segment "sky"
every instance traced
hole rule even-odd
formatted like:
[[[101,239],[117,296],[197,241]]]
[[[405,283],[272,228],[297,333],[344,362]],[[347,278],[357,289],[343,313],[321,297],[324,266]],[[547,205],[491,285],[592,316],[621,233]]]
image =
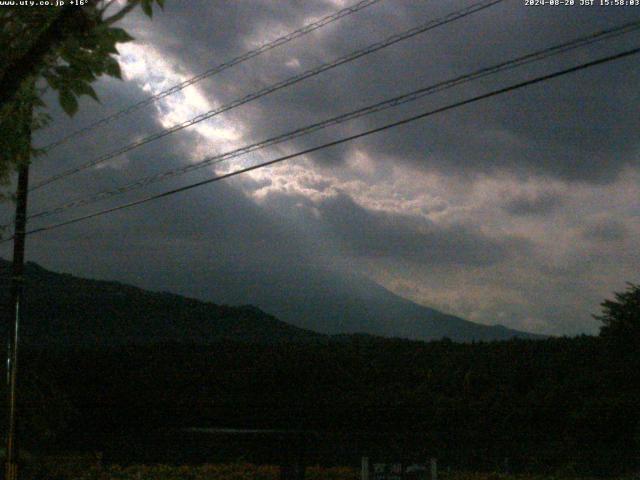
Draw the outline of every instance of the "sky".
[[[365,276],[404,298],[477,322],[554,335],[596,334],[599,304],[630,282],[640,282],[640,114],[638,57],[631,57],[451,110],[402,126],[150,203],[28,237],[27,258],[54,270],[190,295],[220,303],[239,300],[229,276],[250,272],[268,282],[270,272],[298,272],[315,266]],[[31,193],[29,209],[31,213],[215,155],[426,86],[632,20],[640,18],[640,7],[526,6],[524,0],[506,1],[330,70],[219,115]],[[123,80],[102,77],[95,85],[101,103],[84,97],[76,117],[65,117],[52,94],[46,95],[52,125],[34,135],[34,145],[44,144],[346,6],[350,0],[191,0],[167,0],[164,11],[156,10],[151,20],[136,11],[121,24],[136,40],[119,46]],[[119,147],[430,20],[437,19],[475,3],[467,0],[382,0],[369,7],[200,82],[59,147],[32,162],[31,178],[34,183]],[[87,206],[30,222],[35,228],[299,151],[550,72],[640,45],[640,33],[636,32],[441,92],[405,105],[348,122]],[[9,258],[10,248],[3,243],[0,255]],[[10,218],[9,207],[3,206],[3,218]]]

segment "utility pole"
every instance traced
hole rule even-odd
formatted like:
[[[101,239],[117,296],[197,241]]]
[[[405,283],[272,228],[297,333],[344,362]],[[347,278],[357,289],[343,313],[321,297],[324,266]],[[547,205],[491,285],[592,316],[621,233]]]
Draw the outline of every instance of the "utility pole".
[[[16,133],[24,138],[24,147],[18,159],[18,180],[16,194],[16,203],[11,282],[10,313],[8,317],[10,334],[8,340],[7,363],[7,400],[8,414],[6,450],[5,480],[18,480],[17,408],[17,380],[19,329],[23,313],[24,268],[25,242],[29,166],[31,143],[32,100],[28,98],[24,105],[19,105],[18,127]]]

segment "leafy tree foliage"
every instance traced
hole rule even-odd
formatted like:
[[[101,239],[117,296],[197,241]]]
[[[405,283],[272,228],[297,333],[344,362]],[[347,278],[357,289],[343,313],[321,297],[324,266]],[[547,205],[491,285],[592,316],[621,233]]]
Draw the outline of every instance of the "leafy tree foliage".
[[[77,414],[59,438],[61,450],[76,445],[104,453],[120,462],[231,461],[242,455],[253,461],[275,462],[287,442],[274,436],[247,438],[176,435],[187,426],[302,430],[313,432],[307,453],[311,462],[346,464],[367,453],[374,461],[405,457],[415,462],[435,455],[443,466],[476,471],[501,469],[507,456],[513,470],[552,473],[562,468],[575,468],[579,473],[610,474],[634,471],[637,462],[640,394],[637,360],[622,369],[601,361],[604,351],[602,339],[595,337],[560,338],[467,344],[448,342],[426,343],[361,336],[345,336],[328,341],[278,344],[226,341],[206,345],[180,344],[139,345],[109,349],[78,349],[25,355],[24,368],[34,372],[48,371],[48,379],[63,390]],[[148,434],[160,430],[173,431],[169,438]]]
[[[133,39],[126,31],[113,25],[138,6],[151,18],[153,2],[163,7],[164,0],[130,0],[119,9],[113,0],[91,1],[81,7],[70,4],[58,8],[50,7],[33,8],[22,6],[0,7],[0,73],[0,136],[2,140],[0,158],[0,181],[5,180],[17,162],[15,152],[21,151],[28,139],[15,134],[16,122],[22,121],[20,116],[16,117],[16,110],[24,109],[24,104],[32,102],[35,107],[45,107],[39,98],[46,89],[50,88],[58,92],[60,104],[67,114],[72,115],[78,110],[78,97],[86,95],[98,100],[97,95],[90,83],[103,74],[121,79],[116,45]],[[48,118],[41,113],[33,117],[32,129],[42,127]],[[38,88],[34,90],[34,81],[38,82]]]
[[[602,322],[600,333],[603,338],[622,340],[636,345],[640,345],[640,285],[629,283],[626,291],[615,293],[615,299],[611,300],[605,300],[601,305],[603,314],[594,316],[598,320]]]
[[[0,120],[0,185],[4,186],[8,183],[12,169],[28,162],[30,155],[30,132],[32,128],[38,128],[46,120],[40,115],[33,115],[33,107],[43,105],[37,94],[36,88],[33,83],[21,89],[15,99],[2,110]],[[7,197],[0,193],[0,202]]]

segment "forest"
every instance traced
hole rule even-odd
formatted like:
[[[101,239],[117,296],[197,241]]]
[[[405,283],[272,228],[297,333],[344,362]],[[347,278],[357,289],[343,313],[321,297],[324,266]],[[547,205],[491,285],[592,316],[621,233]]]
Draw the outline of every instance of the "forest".
[[[491,471],[502,469],[505,462],[516,472],[553,472],[564,469],[582,474],[613,475],[636,470],[640,440],[640,357],[628,338],[614,340],[589,336],[463,344],[445,340],[426,343],[361,336],[349,336],[326,343],[295,343],[271,344],[228,342],[207,345],[167,344],[91,349],[26,351],[21,369],[24,373],[22,421],[24,443],[35,449],[45,446],[50,451],[101,451],[115,462],[180,463],[245,460],[276,463],[284,445],[305,441],[308,462],[329,465],[353,464],[361,454],[412,458],[437,457],[442,464],[458,470]],[[187,433],[189,427],[277,430],[295,432],[290,434],[219,439]]]
[[[447,340],[423,342],[356,334],[328,336],[294,328],[253,307],[231,307],[200,303],[174,295],[156,294],[118,284],[90,282],[37,270],[44,280],[37,282],[32,271],[28,311],[37,311],[23,327],[25,340],[20,351],[18,398],[20,445],[29,454],[101,453],[106,464],[223,464],[237,461],[277,466],[295,454],[311,465],[356,467],[364,454],[374,460],[420,462],[435,456],[443,468],[459,471],[547,474],[564,471],[578,475],[616,475],[638,472],[640,442],[640,288],[636,284],[602,303],[600,335],[462,343]],[[171,332],[187,331],[170,342]],[[82,341],[63,343],[64,336]],[[95,300],[87,306],[82,295]]]

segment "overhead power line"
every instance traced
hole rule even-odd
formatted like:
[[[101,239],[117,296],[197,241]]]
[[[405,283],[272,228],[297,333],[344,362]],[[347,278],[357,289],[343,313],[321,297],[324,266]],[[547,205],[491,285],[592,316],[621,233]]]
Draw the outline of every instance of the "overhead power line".
[[[553,56],[620,36],[638,30],[640,26],[640,19],[619,26],[600,31],[509,60],[463,75],[425,87],[346,113],[273,137],[223,153],[207,157],[197,162],[138,179],[118,187],[105,190],[83,197],[77,198],[56,207],[29,215],[28,219],[43,218],[71,209],[86,206],[99,201],[146,187],[155,183],[242,156],[252,152],[303,136],[331,126],[336,125],[420,99],[425,97],[459,85],[545,59]]]
[[[219,181],[305,155],[387,130],[444,112],[512,91],[543,82],[592,67],[635,55],[640,54],[640,47],[635,48],[601,58],[572,67],[524,81],[442,107],[424,112],[413,116],[353,135],[268,161],[194,183],[157,194],[151,195],[138,200],[77,217],[57,223],[29,230],[25,234],[30,235],[47,231],[136,206]],[[8,242],[12,238],[8,238],[0,243]]]
[[[105,154],[83,164],[47,178],[31,187],[32,191],[107,161],[132,150],[225,112],[312,77],[334,68],[375,52],[399,42],[413,37],[440,26],[453,22],[502,2],[504,0],[485,0],[451,13],[444,17],[427,22],[398,34],[393,35],[359,50],[350,53],[331,62],[326,63],[247,95],[222,106],[199,115],[191,119],[138,140],[118,149]]]
[[[29,215],[29,219],[41,218],[61,213],[70,209],[88,205],[104,199],[110,198],[215,164],[245,155],[252,152],[306,135],[328,127],[349,121],[423,98],[459,85],[535,62],[582,47],[607,40],[638,30],[640,26],[640,19],[616,27],[596,32],[485,68],[425,87],[346,113],[273,137],[223,153],[207,157],[197,162],[138,179],[119,187],[105,190],[83,197],[74,199],[56,207]]]
[[[146,98],[84,127],[42,147],[45,153],[74,138],[83,135],[104,125],[136,111],[172,94],[176,93],[202,80],[213,76],[225,70],[310,33],[336,21],[357,12],[377,3],[383,0],[363,0],[355,4],[335,12],[265,44],[253,50],[248,51],[228,61],[218,65],[156,94]]]

